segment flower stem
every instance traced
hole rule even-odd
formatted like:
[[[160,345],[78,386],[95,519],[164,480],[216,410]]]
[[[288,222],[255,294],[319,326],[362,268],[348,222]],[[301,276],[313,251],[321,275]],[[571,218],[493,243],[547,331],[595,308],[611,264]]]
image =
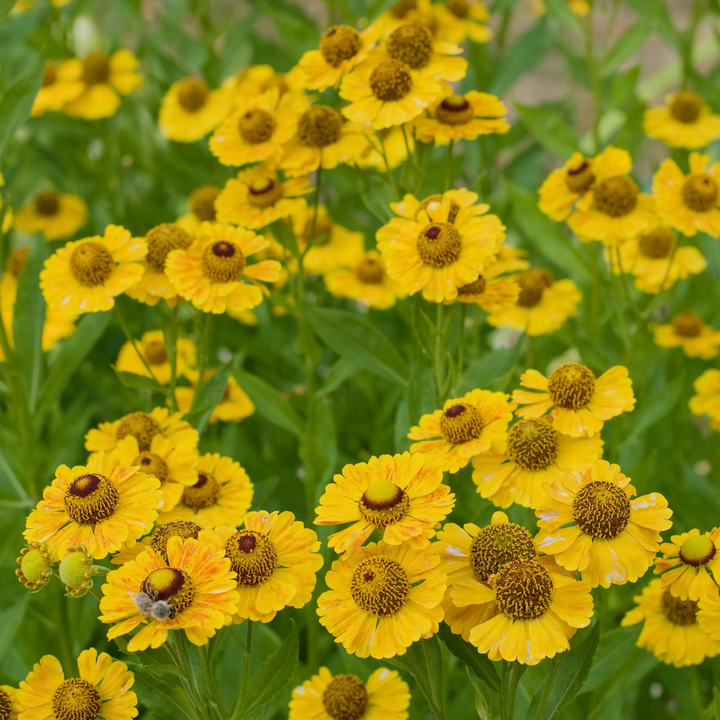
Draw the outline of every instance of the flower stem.
[[[542,694],[534,716],[535,720],[540,720],[543,716],[543,711],[549,696],[559,668],[562,655],[559,653],[555,655],[552,661],[550,671],[546,679]]]
[[[503,660],[501,707],[501,716],[502,720],[513,720],[514,716],[514,709],[518,685],[521,677],[527,667],[516,662],[510,663]]]
[[[198,378],[190,410],[189,413],[193,412],[196,407],[200,392],[204,383],[204,376],[207,365],[211,317],[212,313],[205,313],[205,317],[201,340],[200,352],[198,362]]]
[[[598,70],[596,62],[594,42],[594,7],[592,5],[585,24],[585,39],[586,59],[590,80],[593,100],[592,113],[592,123],[593,155],[597,154],[600,150],[600,136],[599,132],[601,97],[601,90]]]
[[[128,341],[132,346],[141,361],[148,372],[151,378],[161,385],[152,370],[147,360],[138,347],[136,342],[131,333],[116,301],[114,307],[117,319]]]
[[[173,411],[176,412],[179,410],[176,394],[177,374],[177,355],[178,325],[178,318],[177,305],[172,309],[171,336],[169,340],[172,346],[171,368],[171,376],[169,393]],[[168,342],[167,337],[164,341]]]
[[[450,139],[448,147],[447,162],[447,166],[445,182],[444,191],[448,191],[452,187],[453,171],[453,156],[454,140]]]
[[[465,355],[465,326],[467,314],[467,303],[458,303],[460,306],[460,314],[459,335],[458,346],[457,371],[454,383],[452,394],[456,395],[459,393],[464,371]]]
[[[249,678],[252,648],[253,630],[253,621],[247,620],[248,623],[245,647],[245,657],[242,676],[242,683],[239,695],[230,720],[238,720],[241,716],[242,710],[246,695]]]
[[[381,153],[386,167],[386,171],[396,200],[400,200],[402,196],[393,171],[390,168],[385,147],[384,138],[381,132],[377,131],[377,135],[380,141]]]
[[[445,356],[445,328],[444,313],[445,307],[442,302],[438,302],[436,309],[435,338],[434,372],[438,404],[444,401],[446,383],[444,362]]]

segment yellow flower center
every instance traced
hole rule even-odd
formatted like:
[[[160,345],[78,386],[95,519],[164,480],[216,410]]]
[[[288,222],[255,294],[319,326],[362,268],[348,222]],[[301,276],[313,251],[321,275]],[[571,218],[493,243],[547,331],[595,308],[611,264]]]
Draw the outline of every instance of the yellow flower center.
[[[389,11],[392,16],[398,19],[402,19],[408,15],[413,10],[417,9],[417,0],[398,0],[390,9]]]
[[[178,91],[178,102],[183,109],[189,113],[195,113],[205,106],[209,93],[209,88],[206,82],[199,78],[188,78],[181,81]]]
[[[557,432],[547,420],[538,418],[522,420],[512,427],[508,435],[507,454],[512,461],[525,470],[532,471],[542,470],[554,462],[558,454],[559,448],[559,437]]]
[[[385,273],[383,266],[379,261],[373,258],[364,258],[358,265],[355,271],[357,279],[364,284],[374,284],[372,285],[382,284]]]
[[[54,65],[50,60],[46,60],[44,68],[42,87],[47,87],[55,83],[57,77],[56,70]],[[0,719],[2,716],[0,713]]]
[[[553,283],[552,275],[546,269],[534,268],[518,274],[516,280],[520,287],[520,292],[518,297],[517,304],[521,307],[529,308],[534,307],[541,302],[545,289],[551,287]]]
[[[278,566],[278,558],[277,551],[273,543],[266,535],[250,530],[241,530],[234,533],[226,542],[225,549],[226,556],[230,559],[232,568],[238,575],[238,583],[247,586],[255,586],[269,579]]]
[[[435,117],[443,124],[454,126],[466,124],[474,118],[474,109],[468,101],[461,95],[451,95],[440,103],[435,110]]]
[[[598,539],[609,539],[615,537],[625,530],[630,519],[631,509],[630,502],[624,491],[615,484],[604,481],[596,481],[588,484],[579,491],[573,501],[572,508],[574,520],[582,532]]]
[[[675,238],[673,232],[668,228],[662,227],[658,227],[651,232],[643,235],[638,238],[638,248],[643,256],[650,259],[663,259],[670,256],[675,246]]]
[[[444,411],[440,417],[439,425],[442,437],[448,442],[454,445],[460,445],[476,439],[480,436],[484,425],[483,419],[478,409],[471,405],[456,404]]]
[[[154,436],[161,433],[161,427],[153,417],[143,412],[134,412],[122,418],[117,429],[117,439],[120,440],[129,435],[134,436],[137,440],[140,451],[148,451]]]
[[[548,380],[548,389],[554,405],[562,408],[575,410],[586,407],[593,397],[595,390],[595,377],[592,371],[585,366],[577,363],[564,363],[554,370]]]
[[[283,197],[283,185],[271,178],[265,177],[252,181],[248,188],[248,202],[251,206],[259,209],[263,209],[272,206]]]
[[[418,238],[417,243],[418,254],[424,264],[436,268],[441,268],[449,266],[459,259],[462,248],[462,237],[455,227],[451,223],[443,222],[436,222],[428,225],[423,229]]]
[[[189,607],[190,607],[195,596],[195,586],[190,576],[183,570],[171,567],[155,569],[146,577],[141,586],[141,591],[147,594],[155,601],[164,601],[174,606],[178,614]]]
[[[470,10],[470,4],[465,0],[448,0],[446,6],[449,11],[458,18],[465,19],[469,16]]]
[[[247,144],[254,145],[269,141],[272,137],[277,125],[275,120],[270,113],[262,109],[251,109],[241,116],[238,123],[238,130],[241,137]]]
[[[706,535],[696,535],[689,537],[683,542],[679,552],[679,557],[685,564],[697,567],[705,565],[714,558],[716,551],[715,543]]]
[[[207,508],[213,506],[220,496],[221,486],[217,479],[209,473],[200,473],[198,476],[198,481],[195,485],[185,488],[182,496],[181,501],[185,506],[195,509]]]
[[[21,582],[29,583],[29,587],[44,583],[51,569],[51,565],[48,558],[47,553],[38,547],[32,547],[24,550],[20,563],[20,569],[24,578]],[[0,713],[0,720],[3,718]]]
[[[173,521],[161,526],[153,533],[150,546],[153,550],[162,556],[166,563],[169,561],[167,553],[167,545],[170,538],[176,536],[185,539],[191,538],[198,539],[198,535],[202,528],[194,522],[178,520]]]
[[[410,500],[407,494],[398,486],[394,483],[385,481],[378,481],[370,485],[363,494],[358,504],[360,512],[366,521],[378,527],[385,527],[399,521],[407,514],[410,504]]]
[[[89,287],[101,285],[112,276],[115,266],[115,262],[111,253],[105,246],[98,242],[89,241],[76,246],[70,258],[70,269],[73,276],[80,284]]]
[[[588,162],[584,161],[576,168],[569,168],[566,173],[566,184],[569,190],[574,193],[582,194],[588,191],[592,186],[596,179]]]
[[[335,68],[339,68],[343,62],[356,56],[362,47],[362,41],[358,33],[354,28],[343,25],[333,25],[322,35],[320,43],[320,51],[323,57],[328,64]]]
[[[597,209],[608,216],[616,218],[628,215],[636,208],[639,194],[639,190],[635,182],[630,178],[623,176],[614,176],[601,181],[594,189],[594,202]]]
[[[162,484],[168,480],[169,474],[167,465],[163,458],[156,454],[149,452],[143,452],[135,458],[132,464],[134,466],[139,466],[144,473],[155,476]]]
[[[413,85],[412,77],[408,69],[401,62],[391,60],[379,64],[373,71],[370,77],[370,84],[373,94],[380,100],[384,102],[393,102],[404,98],[410,91]]]
[[[678,597],[673,596],[669,588],[665,590],[661,600],[661,609],[669,621],[675,625],[682,626],[688,626],[696,623],[696,617],[698,609],[698,602],[690,600],[682,600]]]
[[[403,63],[413,70],[420,69],[428,64],[432,56],[434,48],[433,36],[427,28],[411,24],[399,28],[392,33],[386,43],[386,49],[393,60]]]
[[[718,204],[719,190],[716,180],[708,175],[704,174],[690,176],[685,180],[681,191],[684,204],[690,209],[696,212],[706,212],[712,209]]]
[[[75,479],[64,493],[64,505],[67,515],[74,521],[82,525],[94,525],[112,516],[119,502],[119,493],[113,482],[101,474],[85,474]]]
[[[670,105],[670,113],[672,117],[680,122],[687,124],[691,124],[697,121],[702,111],[702,100],[696,93],[688,91],[680,91],[673,99]]]
[[[12,250],[9,254],[6,267],[8,271],[15,277],[18,278],[26,262],[30,249],[29,245]]]
[[[351,582],[351,596],[358,607],[378,617],[386,617],[393,614],[403,607],[408,597],[410,590],[410,585],[406,572],[398,562],[384,556],[374,556],[361,561],[354,571]]]
[[[334,720],[360,720],[364,715],[368,705],[369,697],[365,686],[360,679],[353,675],[339,675],[332,679],[323,693],[322,700],[325,711]]]
[[[701,335],[704,324],[702,320],[697,314],[690,311],[677,314],[672,321],[673,332],[677,335],[688,338],[697,337]]]
[[[486,289],[487,283],[486,279],[481,275],[473,282],[467,285],[458,288],[458,294],[464,296],[480,295],[484,293]]]
[[[219,241],[208,245],[203,252],[201,263],[203,274],[213,283],[224,283],[238,281],[245,266],[245,258],[239,247],[231,241]]]
[[[495,577],[496,601],[499,609],[508,617],[519,620],[530,620],[543,616],[549,609],[552,601],[554,586],[550,575],[546,569],[532,560],[519,560],[510,562],[499,568]]]
[[[102,700],[99,692],[96,687],[86,680],[77,678],[64,680],[54,692],[52,698],[52,707],[55,720],[98,720],[102,709]]]
[[[214,205],[215,200],[220,192],[220,188],[208,185],[196,189],[191,195],[189,201],[191,212],[201,221],[215,222],[216,217],[216,213]]]
[[[305,145],[313,148],[320,149],[336,143],[340,139],[343,123],[342,116],[335,110],[323,105],[312,107],[303,114],[299,121],[298,128],[298,135],[301,142]]]
[[[151,229],[146,235],[146,239],[148,246],[147,263],[157,272],[163,272],[167,256],[172,250],[179,249],[186,250],[192,243],[192,238],[190,234],[174,223],[163,223]]]
[[[504,522],[487,526],[481,529],[473,540],[470,549],[470,564],[476,577],[482,582],[486,582],[490,576],[495,575],[502,566],[511,561],[526,560],[532,560],[536,555],[535,548],[530,534],[525,528],[513,523]]]
[[[90,51],[82,61],[83,65],[82,80],[88,85],[92,85],[105,83],[108,79],[110,75],[110,61],[108,55],[99,51]]]
[[[37,194],[34,201],[35,209],[37,213],[43,216],[54,216],[59,212],[60,208],[59,196],[55,192],[49,191],[45,191]]]

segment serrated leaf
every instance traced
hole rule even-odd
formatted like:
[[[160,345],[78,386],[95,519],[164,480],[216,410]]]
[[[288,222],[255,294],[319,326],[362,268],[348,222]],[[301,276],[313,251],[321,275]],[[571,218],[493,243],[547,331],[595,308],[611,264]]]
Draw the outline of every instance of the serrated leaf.
[[[442,624],[438,634],[450,652],[468,667],[480,679],[485,682],[488,688],[499,694],[501,693],[500,679],[493,663],[488,659],[487,655],[480,654],[475,647],[464,641],[461,636],[453,634],[447,624]]]
[[[146,389],[163,394],[167,394],[167,389],[153,378],[126,371],[120,371],[114,366],[112,366],[120,382],[126,387],[136,389]]]
[[[420,640],[411,644],[408,648],[405,657],[409,670],[418,682],[429,703],[431,710],[434,707],[443,712],[444,699],[443,686],[443,670],[441,649],[438,637],[434,635],[430,638]]]
[[[545,148],[562,158],[570,157],[578,149],[574,131],[565,121],[557,110],[553,110],[543,106],[528,106],[515,102],[514,104],[529,131]]]
[[[42,82],[44,63],[39,56],[34,56],[26,69],[10,87],[5,90],[0,97],[0,161],[16,130],[29,118],[32,105]]]
[[[213,373],[209,379],[203,384],[196,396],[191,411],[185,414],[184,418],[202,434],[213,411],[222,398],[227,388],[227,384],[232,370],[232,362],[226,364]]]

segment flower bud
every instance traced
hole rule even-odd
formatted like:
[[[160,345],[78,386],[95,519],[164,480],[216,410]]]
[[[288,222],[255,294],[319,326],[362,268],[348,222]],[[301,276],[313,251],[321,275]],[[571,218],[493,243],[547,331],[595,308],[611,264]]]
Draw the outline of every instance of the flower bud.
[[[32,542],[21,551],[21,556],[16,559],[20,567],[15,571],[19,581],[32,591],[37,593],[48,581],[53,567],[52,555],[48,547],[44,544]]]
[[[67,596],[78,598],[84,596],[88,590],[92,588],[92,559],[88,554],[87,549],[82,545],[76,545],[69,548],[65,557],[60,561],[58,573],[62,582],[66,585]]]

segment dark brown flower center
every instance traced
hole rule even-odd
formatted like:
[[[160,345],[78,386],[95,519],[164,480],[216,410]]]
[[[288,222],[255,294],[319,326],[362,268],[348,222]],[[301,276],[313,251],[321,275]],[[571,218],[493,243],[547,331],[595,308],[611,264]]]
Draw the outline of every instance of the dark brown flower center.
[[[639,194],[638,186],[631,178],[623,176],[614,176],[601,181],[594,189],[594,198],[595,206],[600,212],[615,218],[628,215],[636,208]]]
[[[460,234],[451,223],[438,222],[427,225],[420,234],[417,241],[417,248],[419,256],[424,264],[436,268],[446,267],[458,260],[462,249],[462,239]]]
[[[30,246],[22,246],[24,247],[17,248],[11,251],[7,260],[7,271],[11,273],[16,278],[18,278],[26,262],[30,250]]]
[[[465,19],[469,16],[470,10],[470,4],[465,0],[449,0],[446,4],[447,8],[452,14],[461,19]]]
[[[141,591],[147,594],[155,601],[164,601],[174,606],[178,614],[190,607],[195,596],[195,585],[190,576],[183,570],[171,567],[155,569],[146,577],[141,586]]]
[[[176,520],[161,526],[153,533],[150,545],[152,549],[162,556],[166,563],[168,562],[167,545],[170,538],[176,536],[185,539],[191,538],[198,539],[198,535],[202,528],[194,522],[188,521]]]
[[[276,128],[277,124],[272,115],[263,109],[251,109],[241,116],[238,122],[238,130],[240,135],[245,142],[251,145],[263,143],[270,140]]]
[[[191,211],[200,221],[205,221],[214,222],[216,218],[216,213],[214,205],[215,200],[221,191],[219,187],[207,185],[199,187],[191,194],[189,202]]]
[[[525,470],[536,471],[543,469],[554,462],[559,450],[559,437],[557,432],[547,420],[539,418],[522,420],[512,427],[508,435],[507,454],[512,461]]]
[[[181,81],[178,91],[178,102],[183,109],[189,113],[195,113],[205,106],[209,93],[209,88],[206,82],[199,78],[187,78]]]
[[[162,365],[168,361],[168,357],[165,342],[158,340],[148,342],[143,351],[143,354],[149,365]]]
[[[520,287],[520,291],[517,303],[520,307],[530,308],[539,304],[542,299],[545,290],[553,285],[553,279],[551,274],[547,270],[539,268],[533,268],[520,274],[515,278]]]
[[[588,161],[583,161],[577,168],[569,168],[566,173],[566,184],[569,190],[574,193],[582,194],[586,192],[591,188],[595,181],[595,177]]]
[[[448,442],[454,445],[459,445],[477,439],[480,435],[484,426],[483,419],[478,409],[471,405],[456,404],[452,406],[441,414],[439,424],[442,437]]]
[[[355,270],[356,276],[361,283],[368,284],[382,284],[385,273],[383,266],[377,259],[371,258],[364,258],[357,266]]]
[[[162,484],[168,480],[169,474],[167,465],[163,458],[156,454],[149,452],[143,452],[135,458],[132,464],[134,466],[139,466],[143,473],[155,476]]]
[[[34,201],[36,212],[41,215],[46,216],[56,216],[60,208],[60,203],[58,194],[51,191],[45,191],[37,194]]]
[[[519,620],[530,620],[543,616],[549,609],[553,598],[554,585],[548,571],[533,560],[516,560],[501,566],[495,577],[496,601],[499,609],[508,617]]]
[[[52,702],[53,717],[57,720],[98,720],[102,709],[102,699],[96,687],[86,680],[78,678],[64,680],[53,693]]]
[[[239,247],[230,241],[221,241],[211,243],[204,249],[201,262],[203,274],[212,282],[219,283],[235,282],[240,278],[245,266],[245,258]]]
[[[549,393],[556,407],[575,410],[586,407],[594,395],[595,389],[595,377],[592,371],[585,366],[577,363],[564,363],[554,370],[548,380]]]
[[[165,263],[167,256],[172,250],[179,249],[187,249],[192,243],[192,239],[191,235],[174,223],[164,223],[153,228],[147,233],[146,238],[148,246],[147,262],[156,271],[161,273],[164,269]]]
[[[458,294],[464,296],[482,295],[485,292],[487,284],[485,277],[481,275],[473,282],[459,288],[458,289]]]
[[[42,87],[47,87],[55,83],[57,76],[56,70],[54,64],[50,60],[46,60],[44,68]],[[0,719],[2,718],[2,714],[0,712]]]
[[[351,596],[359,608],[378,617],[388,617],[404,606],[410,591],[410,585],[406,572],[399,563],[382,555],[368,558],[359,563],[353,573],[351,584]]]
[[[394,102],[403,98],[411,91],[413,84],[413,80],[408,68],[398,61],[390,60],[379,64],[373,71],[370,77],[370,84],[373,94],[380,100],[384,102]]]
[[[451,95],[442,101],[435,110],[435,117],[443,124],[454,126],[466,124],[474,118],[474,109],[468,101],[461,95]]]
[[[344,61],[351,59],[356,56],[362,47],[362,41],[358,33],[354,28],[343,25],[333,25],[322,35],[320,43],[320,52],[327,63],[333,67],[337,68],[341,66]]]
[[[76,246],[70,258],[70,269],[73,276],[80,284],[89,287],[101,285],[110,278],[115,267],[115,262],[111,253],[103,244],[95,241],[87,241]]]
[[[85,474],[75,479],[65,492],[64,499],[65,511],[72,520],[82,525],[94,525],[112,516],[119,502],[119,493],[113,482],[101,474]]]
[[[696,93],[688,91],[680,91],[673,99],[670,105],[670,113],[672,117],[680,122],[687,124],[691,124],[697,121],[701,113],[703,104],[701,99]]]
[[[182,496],[181,501],[185,506],[195,509],[201,509],[210,507],[214,505],[220,496],[221,486],[219,482],[214,476],[209,473],[200,473],[198,476],[198,481],[195,485],[185,488]]]
[[[394,483],[386,481],[378,481],[367,487],[358,504],[361,515],[370,523],[379,527],[385,527],[401,520],[408,513],[410,502],[408,495],[398,486]]]
[[[248,202],[251,206],[259,209],[263,209],[272,206],[283,197],[283,184],[271,178],[265,177],[253,181],[248,188]]]
[[[604,481],[594,481],[585,486],[577,493],[572,505],[573,517],[578,527],[586,534],[598,539],[610,539],[615,537],[625,530],[630,519],[631,507],[629,499],[623,490],[615,484]]]
[[[698,610],[698,602],[690,600],[682,600],[678,597],[673,596],[669,588],[664,591],[661,600],[661,609],[669,621],[674,624],[680,626],[687,626],[697,623],[696,617]]]
[[[673,252],[675,245],[675,238],[674,234],[669,228],[663,227],[658,227],[651,232],[643,235],[638,238],[638,248],[643,256],[650,259],[663,259],[669,257]]]
[[[406,65],[411,69],[416,70],[426,66],[432,57],[434,46],[433,36],[427,28],[411,24],[398,28],[391,34],[386,43],[386,48],[391,58]]]
[[[120,440],[129,435],[133,436],[137,439],[140,452],[144,452],[149,450],[154,436],[161,433],[161,428],[157,421],[148,414],[141,412],[135,412],[124,417],[120,422],[117,429],[117,439]]]
[[[355,675],[337,675],[327,686],[322,697],[323,706],[328,715],[334,720],[360,720],[365,713],[369,700],[369,696],[364,684]]]
[[[83,66],[82,79],[88,85],[93,85],[107,82],[110,74],[110,61],[108,55],[99,51],[92,51],[83,58]]]
[[[342,116],[335,109],[320,105],[312,107],[303,114],[298,125],[298,137],[303,144],[313,148],[320,149],[336,143],[340,139],[343,123]]]
[[[532,560],[536,555],[535,548],[530,534],[525,528],[513,523],[499,523],[483,527],[473,539],[470,550],[470,564],[477,579],[486,583],[490,577],[498,572],[499,568],[511,561],[524,560]]]
[[[688,311],[680,313],[673,318],[672,325],[674,333],[682,337],[691,338],[697,337],[701,335],[704,323],[700,317],[693,312]]]
[[[238,574],[238,583],[247,586],[255,586],[269,579],[278,566],[278,556],[275,546],[267,536],[258,532],[250,530],[239,530],[228,539],[225,546],[225,554],[231,561],[232,569]]]
[[[398,0],[390,9],[389,11],[392,16],[398,19],[403,19],[413,10],[417,9],[417,0]]]
[[[705,174],[691,176],[685,180],[681,191],[684,204],[690,209],[696,212],[706,212],[714,208],[718,203],[719,192],[718,185],[715,179]]]

